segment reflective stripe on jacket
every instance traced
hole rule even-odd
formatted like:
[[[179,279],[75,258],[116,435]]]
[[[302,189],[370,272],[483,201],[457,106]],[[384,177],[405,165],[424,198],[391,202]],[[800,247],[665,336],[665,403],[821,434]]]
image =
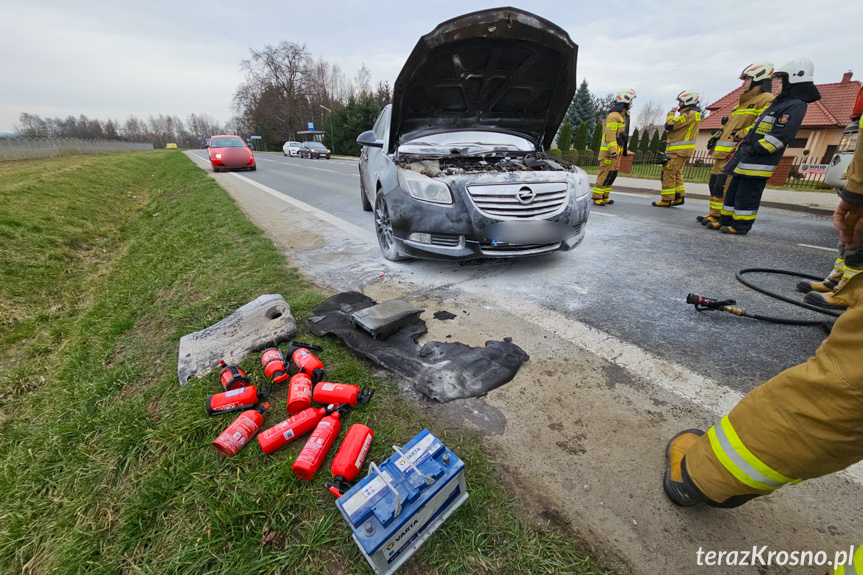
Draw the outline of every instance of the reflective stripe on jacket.
[[[745,136],[747,128],[752,125],[756,118],[765,111],[774,98],[773,94],[763,92],[759,86],[748,91],[742,93],[738,104],[733,110],[712,153],[712,159],[725,159],[735,146],[737,142]]]
[[[698,126],[701,121],[701,112],[699,108],[692,106],[688,106],[680,109],[677,115],[669,114],[666,119],[667,142],[666,151],[675,153],[679,155],[689,156],[694,152],[695,146],[695,141],[698,131]]]
[[[606,118],[603,130],[599,160],[604,160],[609,156],[614,157],[619,155],[618,132],[625,132],[626,128],[626,119],[623,112],[619,112],[611,111]]]
[[[774,101],[755,121],[750,127],[738,151],[726,167],[724,172],[743,176],[768,178],[772,175],[784,152],[785,148],[796,135],[801,126],[808,107],[805,101],[798,99],[787,99],[779,102]]]

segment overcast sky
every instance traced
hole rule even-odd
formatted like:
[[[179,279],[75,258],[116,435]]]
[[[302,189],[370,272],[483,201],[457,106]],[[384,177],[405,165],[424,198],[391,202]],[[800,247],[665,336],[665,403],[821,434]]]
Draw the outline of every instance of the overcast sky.
[[[131,113],[141,118],[160,113],[185,117],[191,113],[208,113],[223,123],[230,118],[232,95],[242,79],[238,64],[255,48],[288,40],[306,45],[312,54],[338,64],[350,78],[364,62],[375,81],[393,82],[417,39],[443,21],[466,12],[498,6],[496,2],[436,0],[423,2],[382,0],[258,1],[110,1],[0,0],[0,132],[10,132],[22,111],[48,117],[86,114],[90,118],[125,120]],[[593,91],[604,93],[631,86],[639,95],[634,109],[652,99],[669,108],[681,89],[697,89],[711,102],[739,85],[738,73],[752,61],[770,60],[778,64],[803,56],[814,61],[816,83],[838,82],[844,72],[855,69],[863,78],[863,3],[859,0],[804,2],[799,0],[769,1],[685,2],[677,0],[594,2],[558,0],[513,3],[561,25],[579,46],[578,81],[586,77]]]

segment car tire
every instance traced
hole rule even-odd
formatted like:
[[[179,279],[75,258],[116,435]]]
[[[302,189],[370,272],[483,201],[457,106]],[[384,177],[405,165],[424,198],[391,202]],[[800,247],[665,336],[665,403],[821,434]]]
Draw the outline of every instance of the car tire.
[[[214,173],[218,173],[221,172],[221,169],[216,167],[213,167],[213,171]]]
[[[361,203],[363,211],[368,212],[372,212],[372,206],[367,197],[365,189],[361,179],[360,185],[360,189]]]
[[[396,247],[392,225],[390,218],[387,202],[383,192],[378,191],[376,198],[374,213],[375,215],[375,231],[382,254],[387,260],[397,262],[409,259],[399,253]]]
[[[249,171],[256,171],[256,166],[251,166],[249,169]]]

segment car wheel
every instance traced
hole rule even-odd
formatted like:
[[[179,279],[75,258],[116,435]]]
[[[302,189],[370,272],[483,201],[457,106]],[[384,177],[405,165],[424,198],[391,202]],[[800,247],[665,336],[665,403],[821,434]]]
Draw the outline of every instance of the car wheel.
[[[394,261],[402,261],[408,259],[399,254],[396,247],[394,234],[386,200],[384,194],[379,191],[376,198],[375,209],[375,230],[379,245],[383,255],[387,260]]]
[[[216,167],[213,167],[213,171],[214,173],[218,173],[221,172],[221,169]]]
[[[256,171],[256,166],[251,166],[249,169],[249,171]]]

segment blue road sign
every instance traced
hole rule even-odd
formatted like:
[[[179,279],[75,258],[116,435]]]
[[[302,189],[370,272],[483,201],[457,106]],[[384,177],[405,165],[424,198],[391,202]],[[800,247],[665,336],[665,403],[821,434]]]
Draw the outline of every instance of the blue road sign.
[[[314,131],[314,122],[308,122],[307,125],[307,130],[310,131]]]

